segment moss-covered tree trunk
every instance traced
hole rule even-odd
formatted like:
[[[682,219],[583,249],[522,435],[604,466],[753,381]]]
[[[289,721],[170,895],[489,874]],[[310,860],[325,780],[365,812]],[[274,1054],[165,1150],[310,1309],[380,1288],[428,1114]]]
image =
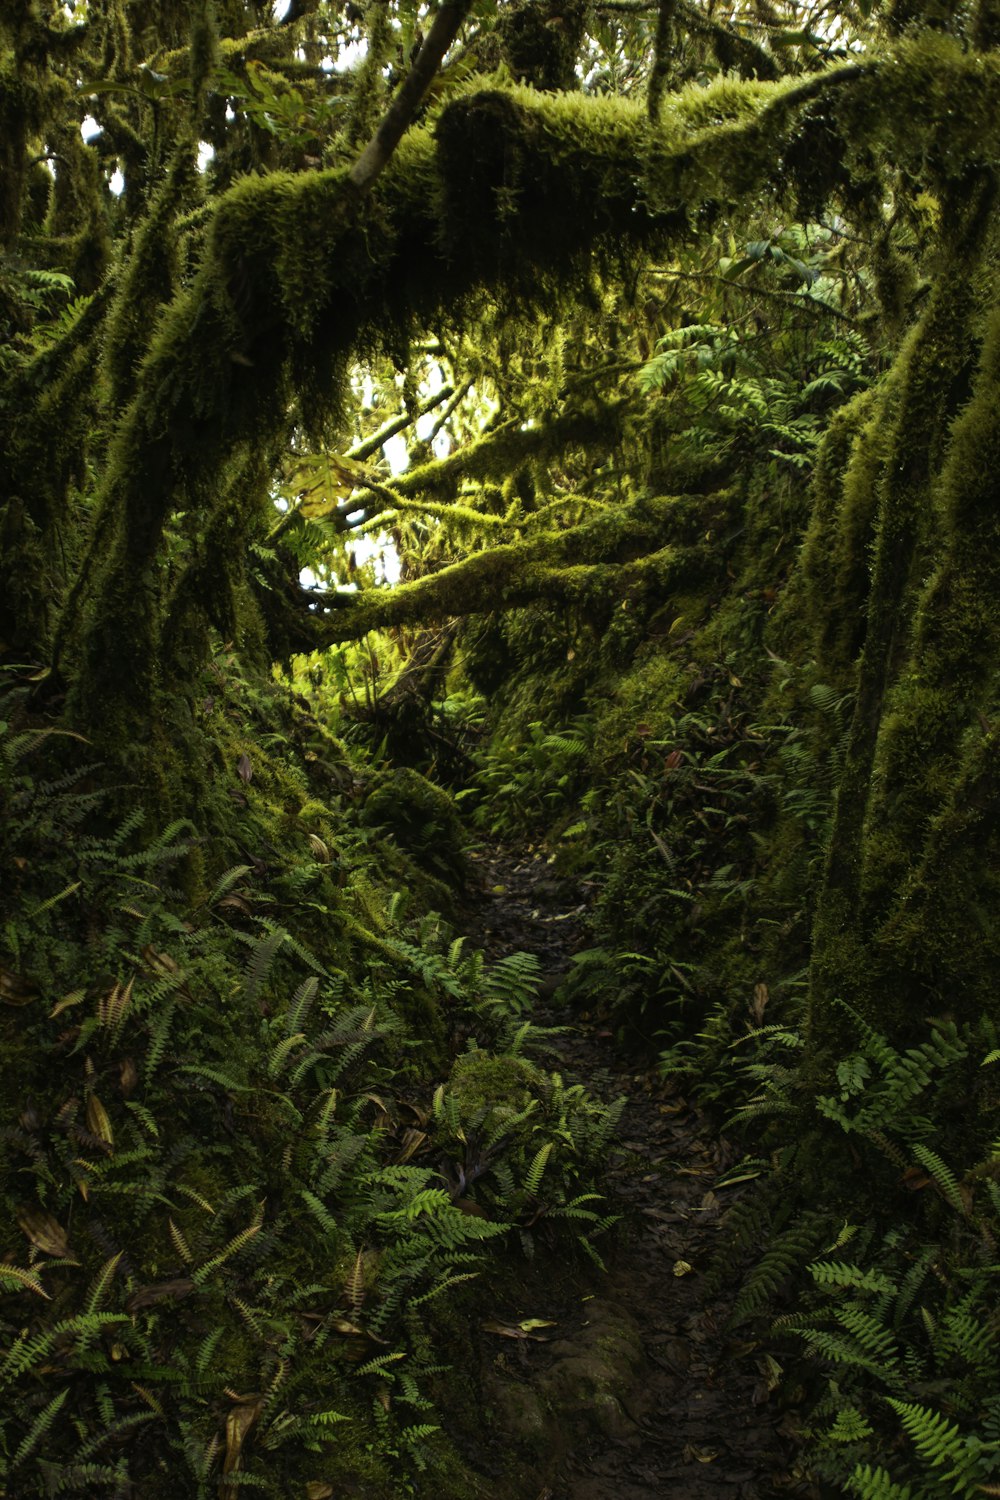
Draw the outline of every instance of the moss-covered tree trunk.
[[[930,956],[941,949],[926,930],[935,910],[928,881],[952,904],[958,872],[942,858],[928,864],[928,848],[945,834],[935,826],[942,817],[955,833],[955,797],[967,777],[968,742],[996,665],[993,611],[989,604],[997,542],[989,519],[996,482],[994,337],[990,330],[968,410],[954,421],[978,336],[978,273],[995,195],[993,176],[983,173],[970,186],[964,202],[953,201],[948,246],[927,308],[899,356],[880,399],[895,415],[877,479],[871,575],[854,710],[837,797],[832,834],[814,927],[810,1014],[813,1039],[819,1047],[850,1030],[834,1002],[843,1001],[860,1010],[869,1023],[900,1034],[918,1026],[928,1009],[952,1004],[940,990],[944,970]],[[860,480],[871,479],[869,451],[858,445],[843,481],[844,505],[852,504]],[[924,963],[918,955],[913,920],[903,918],[913,880],[922,892]],[[986,999],[979,984],[964,991],[969,1015]],[[982,767],[972,776],[980,803],[988,803]],[[909,953],[901,952],[900,933],[909,932]],[[931,558],[937,559],[929,584],[924,577]]]

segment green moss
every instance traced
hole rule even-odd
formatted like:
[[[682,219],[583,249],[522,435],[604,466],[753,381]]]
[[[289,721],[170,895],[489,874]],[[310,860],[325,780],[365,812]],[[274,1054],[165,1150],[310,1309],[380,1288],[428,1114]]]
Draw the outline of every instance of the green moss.
[[[811,513],[797,566],[781,604],[775,631],[775,639],[795,654],[810,646],[822,662],[828,681],[848,682],[860,648],[870,580],[868,562],[879,475],[885,459],[886,407],[892,398],[881,388],[860,393],[836,412],[823,438],[811,485]]]
[[[871,856],[886,849],[886,834],[873,843],[866,818],[874,790],[877,804],[880,775],[894,801],[921,783],[927,776],[911,764],[905,772],[880,773],[876,762],[884,762],[883,718],[886,696],[907,654],[907,626],[914,599],[913,572],[935,518],[926,503],[947,440],[955,383],[967,359],[971,317],[974,311],[973,276],[981,250],[993,189],[981,182],[966,203],[945,273],[938,280],[927,309],[902,350],[891,377],[898,390],[898,408],[878,486],[874,564],[854,714],[846,748],[818,917],[813,988],[817,994],[821,975],[830,978],[829,998],[859,999],[853,987],[857,976],[846,971],[837,979],[838,955],[848,955],[861,941],[862,893],[868,914],[889,896],[900,875],[899,864],[889,876],[883,859],[876,874]],[[900,818],[896,806],[891,837],[905,862],[905,843],[914,837],[914,822]],[[867,471],[867,452],[856,447],[853,459]],[[831,902],[836,909],[834,919],[824,909]],[[844,922],[852,922],[856,931],[850,936]],[[930,707],[934,693],[923,700]]]
[[[484,1116],[488,1119],[498,1110],[522,1111],[534,1098],[539,1098],[544,1088],[545,1076],[537,1067],[525,1059],[513,1056],[493,1056],[481,1049],[458,1056],[452,1067],[448,1087],[457,1102],[463,1120]]]
[[[938,565],[922,592],[916,614],[911,662],[892,695],[875,766],[875,809],[864,873],[867,900],[881,910],[923,844],[939,813],[954,824],[956,788],[978,756],[976,716],[995,689],[997,656],[1000,649],[999,577],[1000,537],[995,499],[995,478],[1000,462],[1000,423],[997,418],[1000,383],[1000,319],[993,315],[971,401],[957,422],[940,486],[940,514],[945,535]],[[942,898],[954,873],[943,860],[940,871]],[[972,781],[982,784],[981,770]]]
[[[367,825],[378,827],[390,833],[416,862],[453,881],[459,881],[465,873],[464,835],[453,800],[447,792],[413,769],[404,767],[391,772],[369,791],[362,808],[362,819]]]
[[[596,766],[605,772],[616,764],[636,735],[637,726],[645,726],[652,738],[658,738],[667,732],[676,715],[687,685],[687,673],[675,656],[661,646],[650,651],[609,692],[607,703],[598,720],[593,751]],[[675,618],[684,618],[682,612]]]

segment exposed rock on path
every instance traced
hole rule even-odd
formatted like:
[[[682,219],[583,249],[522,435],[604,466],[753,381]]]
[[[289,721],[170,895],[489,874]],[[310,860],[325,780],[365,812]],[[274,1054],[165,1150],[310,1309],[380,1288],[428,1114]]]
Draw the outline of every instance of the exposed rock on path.
[[[719,1496],[755,1500],[817,1493],[794,1475],[794,1425],[775,1397],[779,1367],[762,1347],[725,1329],[734,1288],[720,1298],[708,1296],[703,1286],[731,1189],[715,1190],[714,1183],[739,1155],[715,1135],[690,1104],[651,1075],[628,1072],[599,1018],[566,1012],[552,997],[584,937],[581,890],[553,875],[543,851],[492,850],[479,855],[480,891],[470,916],[470,937],[494,959],[521,948],[542,961],[543,1024],[573,1026],[553,1039],[554,1063],[567,1078],[608,1099],[626,1095],[619,1147],[609,1157],[609,1206],[624,1217],[615,1245],[609,1246],[607,1278],[567,1270],[565,1283],[555,1286],[551,1266],[528,1269],[523,1303],[503,1309],[510,1318],[552,1318],[556,1325],[550,1342],[481,1340],[484,1394],[507,1442],[529,1456],[524,1500],[704,1500]]]

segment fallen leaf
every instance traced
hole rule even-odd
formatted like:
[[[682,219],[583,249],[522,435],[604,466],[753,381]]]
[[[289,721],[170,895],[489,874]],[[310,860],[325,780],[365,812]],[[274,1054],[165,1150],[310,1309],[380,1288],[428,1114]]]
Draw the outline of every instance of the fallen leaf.
[[[512,1324],[490,1320],[480,1324],[483,1330],[501,1337],[517,1340],[526,1340],[536,1342],[548,1342],[547,1338],[534,1332],[523,1324]],[[525,1320],[533,1326],[555,1326],[542,1321]]]
[[[251,905],[241,896],[231,893],[220,899],[216,904],[218,909],[235,909],[247,915],[252,915],[253,909]]]
[[[194,1282],[189,1278],[178,1278],[172,1280],[140,1288],[127,1299],[125,1306],[127,1312],[133,1313],[155,1305],[164,1301],[178,1301],[188,1296],[194,1287]]]
[[[718,1450],[701,1449],[690,1443],[685,1445],[682,1455],[685,1462],[696,1461],[703,1464],[712,1463],[718,1456]]]
[[[466,1215],[489,1220],[489,1215],[481,1206],[471,1199],[465,1198],[457,1198],[452,1205]]]
[[[238,1469],[240,1456],[243,1445],[250,1431],[262,1412],[265,1403],[262,1396],[233,1408],[226,1417],[226,1451],[223,1464],[223,1475],[228,1475]],[[232,1486],[219,1486],[228,1489]]]
[[[125,1057],[120,1064],[120,1087],[123,1095],[126,1099],[131,1095],[138,1083],[139,1077],[137,1066],[133,1057]]]
[[[758,1026],[762,1023],[765,1010],[769,1000],[769,991],[767,985],[763,983],[757,983],[754,987],[752,1003],[750,1008],[752,1017]]]
[[[346,1319],[332,1319],[329,1326],[336,1332],[344,1336],[363,1338],[373,1343],[385,1346],[389,1342],[381,1338],[368,1329]]]
[[[252,779],[253,771],[249,756],[244,752],[239,758],[237,765],[237,773],[245,785],[249,784]]]
[[[673,1275],[676,1277],[681,1277],[693,1273],[694,1269],[690,1263],[682,1259],[678,1259],[674,1264],[673,1269]]]
[[[170,954],[159,951],[152,944],[148,944],[142,951],[142,957],[150,969],[157,973],[164,975],[171,975],[179,972],[179,965]]]
[[[114,1144],[114,1135],[110,1120],[105,1107],[96,1094],[92,1093],[87,1100],[86,1115],[87,1127],[89,1131],[103,1141],[111,1148]]]
[[[395,1159],[397,1164],[402,1164],[410,1160],[428,1138],[427,1132],[411,1128],[407,1128],[401,1135],[401,1147]]]
[[[45,1253],[59,1259],[66,1259],[70,1254],[67,1233],[53,1216],[40,1209],[26,1209],[18,1212],[17,1221],[22,1230],[33,1244]]]
[[[25,976],[20,975],[0,966],[0,1000],[7,1005],[17,1007],[27,1005],[38,996],[39,991],[36,985]]]
[[[333,1486],[325,1481],[309,1481],[305,1487],[306,1500],[330,1500],[334,1493]]]

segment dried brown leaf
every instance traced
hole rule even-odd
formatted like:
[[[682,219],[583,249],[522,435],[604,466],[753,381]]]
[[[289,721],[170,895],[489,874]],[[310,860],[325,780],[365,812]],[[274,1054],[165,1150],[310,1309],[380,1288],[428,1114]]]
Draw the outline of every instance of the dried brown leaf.
[[[40,993],[38,987],[28,978],[0,966],[0,1001],[9,1006],[18,1007],[31,1003]]]
[[[95,1093],[91,1093],[87,1100],[86,1115],[87,1129],[111,1148],[114,1144],[114,1135],[109,1116],[103,1104]]]
[[[427,1132],[411,1128],[404,1131],[401,1136],[401,1147],[395,1158],[396,1164],[403,1164],[410,1160],[428,1138]]]
[[[178,1301],[188,1296],[195,1286],[191,1278],[177,1278],[172,1280],[142,1287],[129,1297],[125,1305],[127,1312],[132,1313],[153,1306],[164,1301]]]
[[[223,1465],[223,1474],[228,1475],[238,1469],[241,1451],[249,1433],[261,1414],[265,1403],[263,1396],[233,1407],[226,1417],[226,1450]],[[220,1489],[228,1489],[232,1486],[220,1486]]]
[[[52,1215],[40,1209],[24,1209],[17,1214],[17,1221],[22,1230],[33,1244],[45,1253],[55,1258],[64,1259],[71,1255],[67,1233]]]

